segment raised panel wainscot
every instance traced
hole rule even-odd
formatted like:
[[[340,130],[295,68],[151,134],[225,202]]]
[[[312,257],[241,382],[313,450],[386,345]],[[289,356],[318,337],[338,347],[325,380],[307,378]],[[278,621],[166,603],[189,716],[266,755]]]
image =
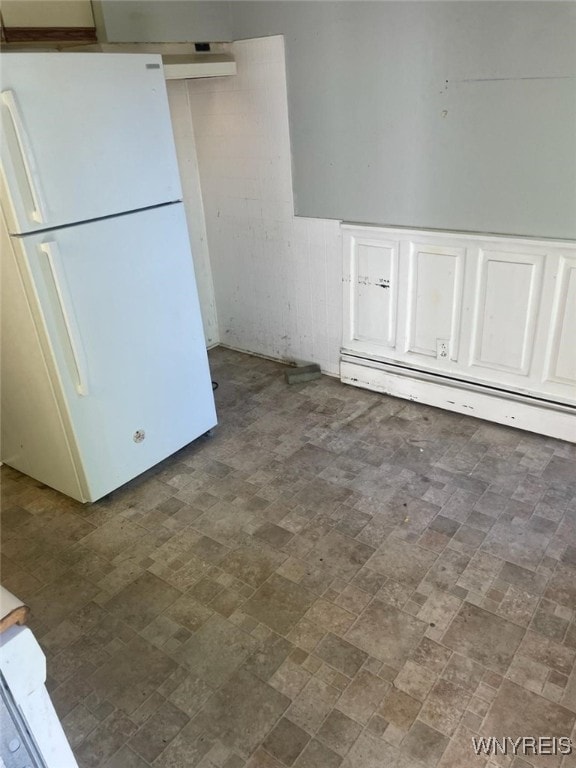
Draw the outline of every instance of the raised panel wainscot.
[[[576,329],[576,244],[564,242],[373,227],[343,224],[344,262],[344,322],[340,378],[347,383],[575,442],[576,438],[576,345],[573,341]]]

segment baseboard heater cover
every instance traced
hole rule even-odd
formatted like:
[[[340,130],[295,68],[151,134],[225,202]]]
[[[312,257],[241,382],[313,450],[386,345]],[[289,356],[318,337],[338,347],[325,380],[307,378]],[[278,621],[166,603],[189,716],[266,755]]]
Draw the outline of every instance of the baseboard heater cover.
[[[342,352],[340,366],[340,378],[343,383],[436,407],[571,442],[576,444],[576,409],[570,406],[488,388],[468,381],[458,381],[422,371],[404,368],[383,362],[364,359]]]

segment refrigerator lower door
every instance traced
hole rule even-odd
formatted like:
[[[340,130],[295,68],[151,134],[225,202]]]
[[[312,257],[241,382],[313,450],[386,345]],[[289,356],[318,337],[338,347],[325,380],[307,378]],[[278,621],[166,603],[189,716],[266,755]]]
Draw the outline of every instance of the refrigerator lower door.
[[[39,480],[45,481],[67,495],[79,499],[86,499],[87,491],[70,432],[67,427],[61,392],[54,369],[54,364],[39,329],[41,321],[19,239],[9,237],[3,217],[0,216],[0,262],[1,266],[0,297],[2,340],[0,352],[1,432],[0,440],[1,458],[4,463]]]
[[[217,423],[192,261],[182,204],[175,204],[21,238],[21,252],[32,279],[47,344],[54,359],[67,412],[88,489],[88,501],[97,500],[209,430]]]

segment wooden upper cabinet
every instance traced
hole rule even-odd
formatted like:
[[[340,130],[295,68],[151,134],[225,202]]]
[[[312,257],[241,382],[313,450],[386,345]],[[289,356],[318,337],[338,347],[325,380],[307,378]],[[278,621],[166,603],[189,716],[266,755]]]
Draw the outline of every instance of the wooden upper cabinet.
[[[1,10],[4,40],[9,43],[30,42],[68,41],[93,42],[97,40],[91,0],[2,0]]]

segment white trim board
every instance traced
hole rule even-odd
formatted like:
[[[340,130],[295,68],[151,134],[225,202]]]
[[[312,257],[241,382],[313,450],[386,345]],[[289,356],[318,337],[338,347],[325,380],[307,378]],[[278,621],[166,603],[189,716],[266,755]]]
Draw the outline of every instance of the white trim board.
[[[576,410],[567,406],[555,405],[487,390],[469,382],[462,383],[412,370],[407,370],[381,363],[367,361],[355,362],[343,355],[340,364],[340,378],[343,383],[436,407],[571,442],[576,443]]]

